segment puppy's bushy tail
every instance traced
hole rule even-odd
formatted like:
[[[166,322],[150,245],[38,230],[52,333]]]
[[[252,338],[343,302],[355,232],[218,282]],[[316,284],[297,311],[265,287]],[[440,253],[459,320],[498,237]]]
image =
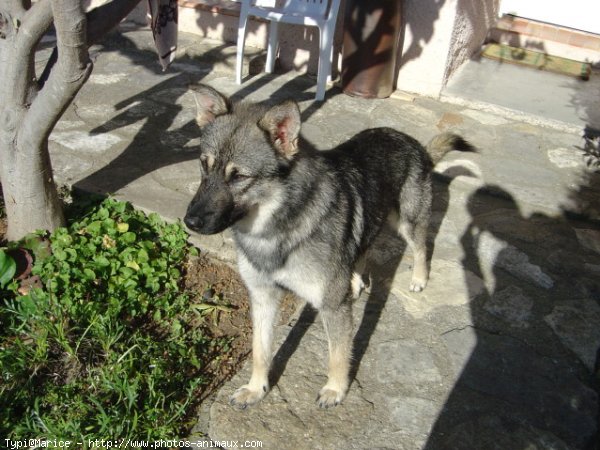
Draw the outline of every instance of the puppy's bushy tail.
[[[432,160],[434,165],[438,163],[447,152],[454,150],[470,152],[476,152],[476,149],[472,145],[459,135],[446,132],[448,133],[443,133],[436,136],[427,144],[426,149]]]

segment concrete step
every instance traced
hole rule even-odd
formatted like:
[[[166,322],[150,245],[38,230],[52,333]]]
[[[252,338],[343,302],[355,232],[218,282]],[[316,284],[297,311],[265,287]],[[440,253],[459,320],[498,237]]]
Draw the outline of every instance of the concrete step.
[[[524,48],[578,61],[592,63],[596,68],[600,68],[600,35],[510,15],[505,15],[498,20],[495,27],[489,31],[487,42],[496,42],[509,45],[513,47]]]

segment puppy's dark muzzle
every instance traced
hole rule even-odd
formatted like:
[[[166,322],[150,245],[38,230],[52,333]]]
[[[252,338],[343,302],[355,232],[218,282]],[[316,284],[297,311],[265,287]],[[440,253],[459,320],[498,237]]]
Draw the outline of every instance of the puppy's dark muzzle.
[[[209,192],[200,191],[191,202],[184,218],[184,223],[192,230],[201,234],[209,235],[221,232],[233,224],[234,206],[233,198],[228,191],[222,190],[207,191]]]
[[[187,227],[191,230],[195,231],[196,232],[201,232],[203,226],[203,222],[201,218],[199,217],[191,216],[186,214],[184,218],[184,222]]]
[[[234,200],[229,188],[219,176],[215,174],[206,177],[189,205],[183,222],[192,230],[205,235],[215,234],[225,230],[232,224],[232,218],[235,205]]]
[[[190,229],[201,234],[208,235],[218,233],[225,230],[230,225],[229,214],[225,213],[225,214],[212,211],[194,211],[194,207],[190,209],[184,218],[185,225]]]

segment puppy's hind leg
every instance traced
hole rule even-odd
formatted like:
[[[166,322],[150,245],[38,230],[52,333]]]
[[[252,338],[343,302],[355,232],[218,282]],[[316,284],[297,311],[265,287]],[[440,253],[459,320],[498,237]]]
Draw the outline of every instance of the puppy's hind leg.
[[[253,365],[251,378],[248,383],[236,390],[230,399],[230,404],[239,409],[244,409],[258,402],[265,396],[269,389],[268,378],[272,357],[273,328],[282,292],[278,287],[249,287],[251,300],[251,309],[253,328],[252,359]]]
[[[411,282],[409,287],[411,292],[419,292],[424,289],[428,281],[429,272],[427,262],[427,234],[431,212],[432,196],[431,176],[422,174],[408,177],[400,193],[397,215],[393,214],[397,220],[396,224],[399,233],[404,238],[412,252],[414,262]]]
[[[413,269],[411,281],[409,288],[411,292],[419,292],[424,289],[428,281],[427,249],[426,245],[428,222],[428,218],[429,214],[425,214],[416,222],[412,222],[401,217],[398,229],[402,237],[405,239],[413,254]]]
[[[429,270],[427,266],[427,231],[431,214],[431,203],[432,197],[431,182],[429,178],[417,182],[413,179],[407,180],[400,194],[399,210],[397,215],[392,213],[391,217],[396,219],[396,224],[398,231],[408,245],[413,255],[413,270],[410,288],[411,292],[421,292],[425,287],[429,278]]]
[[[341,303],[336,309],[328,306],[323,307],[320,312],[328,340],[329,354],[329,361],[328,380],[325,386],[321,389],[317,398],[317,402],[320,408],[327,408],[339,405],[345,397],[349,384],[349,379],[350,365],[352,350],[352,321],[351,302],[347,300]]]

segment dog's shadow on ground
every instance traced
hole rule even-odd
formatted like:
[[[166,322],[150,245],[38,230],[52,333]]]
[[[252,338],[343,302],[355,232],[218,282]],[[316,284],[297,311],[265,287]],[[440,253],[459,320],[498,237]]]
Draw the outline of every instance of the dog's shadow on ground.
[[[370,292],[367,299],[362,317],[355,334],[353,345],[353,360],[350,374],[350,378],[354,383],[362,361],[368,349],[387,302],[391,294],[392,282],[405,256],[413,258],[410,250],[400,236],[396,234],[395,230],[383,230],[375,245],[371,254],[382,251],[389,252],[390,256],[386,258],[384,263],[375,261],[375,258],[370,258],[368,264],[370,284]],[[449,189],[451,178],[447,177],[434,177],[432,184],[434,194],[432,208],[432,218],[429,225],[427,245],[427,263],[430,270],[434,247],[434,243],[448,208],[449,202]],[[408,264],[407,269],[412,271],[412,264]]]
[[[310,304],[305,304],[297,320],[292,329],[287,336],[284,342],[279,348],[274,356],[271,370],[269,376],[269,382],[270,386],[276,386],[285,370],[287,364],[292,356],[298,348],[303,337],[306,333],[311,325],[313,325],[316,320],[318,313]]]

